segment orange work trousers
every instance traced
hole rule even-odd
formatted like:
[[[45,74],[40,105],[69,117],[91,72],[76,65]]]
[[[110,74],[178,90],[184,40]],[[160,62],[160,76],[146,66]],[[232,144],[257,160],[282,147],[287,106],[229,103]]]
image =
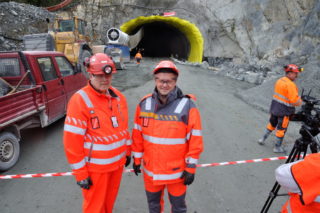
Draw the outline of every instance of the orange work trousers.
[[[123,166],[119,169],[111,172],[103,173],[89,173],[93,185],[88,190],[82,189],[84,199],[83,202],[83,213],[112,213],[114,205],[118,192],[122,176],[123,170]]]
[[[181,182],[169,184],[158,185],[154,185],[151,179],[145,175],[144,180],[146,193],[148,202],[149,212],[150,213],[163,213],[164,211],[164,202],[163,197],[164,193],[164,189],[167,188],[169,200],[171,204],[171,212],[174,213],[185,213],[187,212],[187,208],[185,200],[186,193],[187,187]]]
[[[269,122],[267,126],[267,129],[270,131],[272,131],[276,129],[276,137],[281,138],[283,138],[287,130],[289,123],[289,116],[276,116],[271,114],[270,117]]]

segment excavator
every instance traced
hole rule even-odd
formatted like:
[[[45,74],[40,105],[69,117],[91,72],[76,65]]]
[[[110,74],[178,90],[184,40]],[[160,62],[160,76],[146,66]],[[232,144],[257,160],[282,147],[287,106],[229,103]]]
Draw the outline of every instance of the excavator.
[[[71,18],[55,18],[54,23],[50,23],[49,19],[47,19],[48,25],[48,33],[34,34],[25,35],[23,38],[24,46],[25,50],[35,50],[56,51],[64,53],[69,60],[74,64],[79,64],[82,70],[86,70],[84,69],[83,62],[86,57],[90,57],[93,53],[92,51],[91,38],[86,34],[85,29],[85,21],[75,16]]]

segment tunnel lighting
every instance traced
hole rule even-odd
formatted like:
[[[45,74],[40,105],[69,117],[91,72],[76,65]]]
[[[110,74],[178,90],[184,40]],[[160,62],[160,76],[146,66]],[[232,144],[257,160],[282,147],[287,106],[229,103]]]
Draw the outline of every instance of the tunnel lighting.
[[[176,17],[151,16],[146,17],[142,16],[141,16],[124,23],[120,28],[121,30],[126,33],[130,35],[134,30],[145,24],[148,24],[154,22],[163,22],[176,28],[185,35],[188,40],[189,40],[190,46],[190,53],[188,57],[188,61],[191,62],[202,62],[203,52],[203,38],[201,33],[197,26],[186,20]]]

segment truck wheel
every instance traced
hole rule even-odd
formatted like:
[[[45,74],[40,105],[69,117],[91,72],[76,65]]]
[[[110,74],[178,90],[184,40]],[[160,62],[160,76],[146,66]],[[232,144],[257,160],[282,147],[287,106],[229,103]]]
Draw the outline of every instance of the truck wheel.
[[[18,138],[13,134],[9,132],[4,132],[0,134],[0,171],[5,171],[9,169],[15,165],[19,158],[20,152],[20,146]]]
[[[78,60],[78,64],[79,63],[81,67],[81,71],[88,77],[88,75],[86,71],[86,69],[83,63],[85,59],[85,58],[90,57],[91,57],[92,53],[91,55],[90,51],[86,50],[83,50],[80,55]]]

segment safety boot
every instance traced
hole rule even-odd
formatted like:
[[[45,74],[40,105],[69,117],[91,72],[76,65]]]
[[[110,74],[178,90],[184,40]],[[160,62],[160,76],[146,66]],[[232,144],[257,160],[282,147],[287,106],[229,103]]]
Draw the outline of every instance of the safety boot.
[[[273,151],[275,153],[286,153],[286,150],[283,148],[282,144],[283,138],[281,138],[277,137],[277,140],[274,146]]]
[[[261,137],[258,141],[258,144],[263,145],[265,144],[265,141],[268,137],[272,131],[271,131],[267,129],[265,133],[262,138]]]

